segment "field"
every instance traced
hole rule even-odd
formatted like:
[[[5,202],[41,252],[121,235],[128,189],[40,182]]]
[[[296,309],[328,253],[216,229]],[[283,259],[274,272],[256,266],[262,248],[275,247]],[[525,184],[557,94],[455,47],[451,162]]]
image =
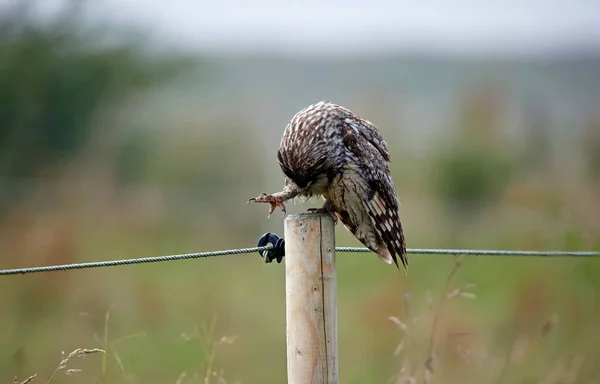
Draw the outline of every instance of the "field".
[[[379,261],[373,254],[338,254],[340,380],[347,383],[423,382],[428,374],[432,383],[534,382],[539,383],[593,383],[600,379],[598,368],[600,315],[596,300],[600,285],[600,260],[491,257],[411,256],[409,276]],[[52,382],[171,383],[248,383],[285,381],[285,290],[283,265],[263,263],[257,253],[159,264],[6,277],[1,280],[0,298],[4,306],[0,373],[5,380],[37,373],[36,383],[50,376],[65,352],[80,348],[102,348],[108,353],[70,362],[69,367],[83,370],[66,377],[59,371]],[[261,187],[249,180],[249,187],[226,188],[219,207],[210,207],[211,200],[189,204],[192,219],[176,221],[169,216],[182,202],[169,200],[151,193],[145,202],[139,189],[122,193],[117,201],[107,199],[97,207],[77,206],[77,195],[92,193],[96,186],[82,182],[79,190],[61,201],[71,207],[65,211],[28,212],[31,202],[3,224],[2,241],[8,267],[40,265],[160,255],[253,246],[262,233],[270,231],[282,234],[282,215],[266,220],[266,207],[245,204],[245,199],[269,187],[274,190],[279,184]],[[558,197],[554,190],[515,185],[508,188],[491,204],[469,217],[451,218],[427,185],[431,176],[411,170],[417,160],[402,162],[399,154],[393,177],[400,181],[401,211],[410,248],[455,247],[501,249],[598,249],[596,215],[597,199]],[[342,228],[337,228],[337,245],[359,246]],[[312,204],[291,207],[292,213]],[[162,217],[152,209],[171,213]],[[275,163],[267,167],[275,173]]]
[[[137,42],[122,47],[96,46],[97,40],[61,19],[47,32],[0,14],[0,55],[0,241],[1,269],[253,247],[264,232],[283,234],[283,217],[277,212],[267,221],[267,207],[245,203],[250,196],[278,191],[284,183],[275,155],[285,125],[297,110],[324,98],[343,105],[378,125],[389,145],[408,247],[537,250],[600,250],[600,86],[598,54],[533,58],[463,58],[411,55],[329,59],[290,57],[183,57],[161,51],[158,58],[140,49]],[[285,287],[283,264],[265,264],[257,253],[175,262],[0,277],[0,381],[20,383],[170,383],[185,384],[282,383],[286,382]],[[495,383],[600,384],[600,258],[583,258],[411,256],[408,276],[369,254],[338,254],[339,371],[341,383]],[[339,225],[336,240],[339,246],[361,245]],[[312,201],[287,207],[289,212],[299,212],[320,202]]]

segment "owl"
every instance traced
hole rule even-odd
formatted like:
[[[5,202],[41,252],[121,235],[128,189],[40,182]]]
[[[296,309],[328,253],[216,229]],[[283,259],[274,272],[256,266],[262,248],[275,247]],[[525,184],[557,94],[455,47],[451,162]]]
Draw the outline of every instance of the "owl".
[[[406,272],[408,263],[402,226],[399,217],[399,204],[394,182],[391,177],[389,168],[390,156],[386,144],[376,126],[345,108],[327,101],[322,101],[304,108],[295,114],[285,129],[277,154],[278,162],[285,176],[285,184],[281,192],[261,195],[249,201],[270,204],[269,216],[278,206],[285,213],[285,201],[298,197],[322,196],[325,201],[323,207],[309,211],[326,213],[332,216],[335,223],[339,219],[354,236],[382,260],[389,264],[393,261],[399,269],[398,257]]]

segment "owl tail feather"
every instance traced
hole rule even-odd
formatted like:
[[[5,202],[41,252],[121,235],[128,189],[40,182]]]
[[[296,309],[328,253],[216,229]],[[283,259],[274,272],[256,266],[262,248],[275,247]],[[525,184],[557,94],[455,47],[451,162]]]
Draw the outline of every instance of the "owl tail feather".
[[[388,264],[392,264],[393,259],[391,254],[387,248],[383,247],[379,247],[375,252],[378,257],[382,260]]]
[[[392,256],[391,252],[384,246],[380,246],[377,250],[374,251],[379,258],[388,264],[392,264],[392,262],[395,264],[398,269],[400,269],[397,258]],[[408,270],[407,265],[403,263],[405,273],[407,276]]]

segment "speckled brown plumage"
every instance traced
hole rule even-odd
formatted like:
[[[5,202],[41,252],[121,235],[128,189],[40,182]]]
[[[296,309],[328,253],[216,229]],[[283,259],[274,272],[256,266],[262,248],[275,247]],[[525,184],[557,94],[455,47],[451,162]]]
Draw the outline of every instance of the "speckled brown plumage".
[[[326,101],[321,101],[298,112],[286,127],[277,155],[280,166],[286,177],[284,189],[271,195],[264,194],[252,200],[271,204],[270,214],[278,206],[285,212],[284,202],[297,196],[322,196],[325,200],[324,206],[318,210],[339,218],[345,226],[355,237],[387,263],[393,262],[398,266],[398,256],[406,271],[407,263],[405,241],[398,211],[399,207],[397,194],[389,170],[390,156],[385,142],[374,125],[343,107]]]

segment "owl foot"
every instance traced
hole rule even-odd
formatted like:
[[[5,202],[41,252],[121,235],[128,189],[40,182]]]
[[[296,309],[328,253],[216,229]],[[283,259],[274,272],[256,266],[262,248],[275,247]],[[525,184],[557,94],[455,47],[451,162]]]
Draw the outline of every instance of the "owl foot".
[[[328,214],[332,219],[334,223],[334,225],[336,225],[338,221],[338,217],[337,216],[334,212],[329,209],[325,207],[321,207],[323,208],[308,208],[307,211],[309,213],[319,213]]]
[[[263,193],[258,197],[249,199],[248,202],[253,201],[259,203],[270,203],[269,216],[273,213],[276,207],[280,207],[284,215],[286,214],[286,210],[285,206],[280,198],[264,193]]]

